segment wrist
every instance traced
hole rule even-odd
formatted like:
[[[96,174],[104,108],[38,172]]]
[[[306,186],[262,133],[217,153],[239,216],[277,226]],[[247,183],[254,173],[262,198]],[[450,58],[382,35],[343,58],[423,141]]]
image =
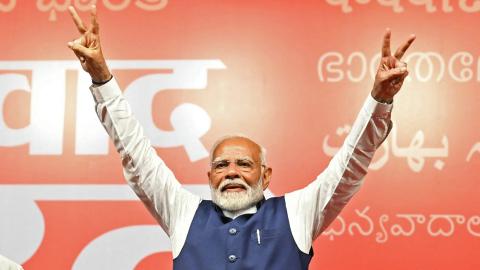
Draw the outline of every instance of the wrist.
[[[391,104],[393,103],[393,99],[392,98],[388,99],[375,98],[374,96],[374,98],[377,102],[387,104]]]
[[[380,103],[388,104],[392,104],[393,102],[393,97],[387,97],[379,95],[375,95],[372,91],[371,95],[373,99]]]
[[[92,83],[97,84],[103,84],[107,82],[112,79],[112,75],[111,73],[106,65],[107,64],[99,64],[95,65],[92,65],[92,69],[91,67],[90,72]]]
[[[96,79],[92,77],[92,84],[97,85],[102,85],[108,83],[112,78],[113,80],[113,76],[110,72],[108,77],[103,77],[100,79]],[[105,78],[107,79],[104,79]]]
[[[100,59],[93,59],[90,64],[88,68],[91,78],[93,82],[105,83],[107,82],[111,79],[112,75],[103,57],[104,56],[100,57],[98,58]]]

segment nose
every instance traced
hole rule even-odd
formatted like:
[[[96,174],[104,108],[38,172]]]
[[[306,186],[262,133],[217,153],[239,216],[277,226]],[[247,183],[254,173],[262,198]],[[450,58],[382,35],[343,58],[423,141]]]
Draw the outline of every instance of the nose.
[[[230,163],[227,169],[226,175],[225,178],[230,179],[240,178],[240,175],[237,169],[237,167],[235,163],[233,162],[231,163]]]

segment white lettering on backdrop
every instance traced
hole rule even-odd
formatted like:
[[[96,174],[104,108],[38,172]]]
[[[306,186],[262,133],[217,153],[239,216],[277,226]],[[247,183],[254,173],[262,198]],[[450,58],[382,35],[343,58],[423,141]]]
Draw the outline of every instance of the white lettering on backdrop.
[[[93,107],[93,100],[88,89],[91,83],[89,76],[80,67],[77,61],[0,61],[0,71],[9,72],[0,75],[0,108],[4,107],[5,98],[14,91],[24,91],[31,94],[31,105],[30,124],[25,127],[16,129],[10,128],[2,117],[0,117],[0,147],[12,147],[29,144],[29,154],[34,155],[61,155],[63,143],[66,87],[66,72],[72,70],[78,72],[77,88],[75,153],[79,155],[106,155],[108,151],[108,136],[99,122]],[[194,161],[207,157],[209,153],[199,139],[210,129],[211,119],[207,112],[199,106],[191,103],[182,103],[175,107],[171,114],[170,120],[174,131],[164,131],[154,125],[152,113],[152,102],[155,95],[163,91],[187,90],[198,91],[207,87],[208,70],[215,69],[226,69],[225,65],[219,60],[173,60],[169,61],[157,60],[111,60],[108,64],[112,70],[172,70],[172,73],[153,73],[137,78],[126,87],[124,94],[131,105],[134,113],[143,126],[147,136],[155,147],[174,147],[183,146],[190,160]],[[24,73],[15,73],[15,71],[31,72],[31,82]]]

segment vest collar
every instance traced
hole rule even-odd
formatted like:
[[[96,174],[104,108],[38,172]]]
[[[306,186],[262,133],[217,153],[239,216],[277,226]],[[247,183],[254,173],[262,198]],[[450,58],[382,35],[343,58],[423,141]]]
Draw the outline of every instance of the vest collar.
[[[242,211],[233,212],[221,209],[219,206],[215,205],[217,212],[229,220],[231,220],[235,219],[240,216],[244,215],[248,215],[250,216],[256,213],[261,206],[265,201],[265,197],[263,197],[257,204],[247,209],[241,210]]]

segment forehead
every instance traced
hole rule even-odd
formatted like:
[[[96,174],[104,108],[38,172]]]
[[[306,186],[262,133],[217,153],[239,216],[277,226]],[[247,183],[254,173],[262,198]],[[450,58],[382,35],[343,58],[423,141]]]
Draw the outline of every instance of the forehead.
[[[255,161],[259,161],[260,157],[260,152],[261,150],[258,144],[246,138],[228,138],[223,141],[214,149],[212,159],[213,160],[220,158],[244,158],[249,157]]]

